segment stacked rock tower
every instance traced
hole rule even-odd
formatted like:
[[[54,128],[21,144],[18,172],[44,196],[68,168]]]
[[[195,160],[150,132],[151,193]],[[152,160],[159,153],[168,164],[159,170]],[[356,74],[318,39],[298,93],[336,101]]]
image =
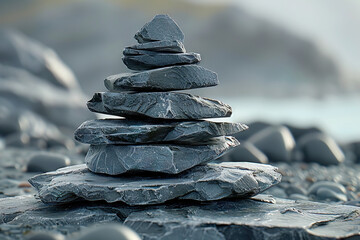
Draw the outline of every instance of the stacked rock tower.
[[[198,53],[186,53],[183,43],[184,35],[176,23],[168,15],[157,15],[134,35],[139,44],[125,48],[123,61],[128,68],[139,72],[119,74],[106,78],[105,83],[108,92],[95,93],[87,105],[90,110],[95,112],[124,117],[111,119],[91,120],[83,123],[75,132],[75,139],[83,143],[91,144],[85,159],[86,164],[64,168],[57,171],[38,175],[28,181],[39,190],[39,197],[45,202],[56,203],[84,199],[92,201],[103,200],[110,202],[120,201],[132,205],[142,205],[162,203],[172,199],[189,199],[201,201],[217,200],[226,197],[238,197],[251,196],[263,191],[280,181],[280,174],[271,166],[247,163],[208,163],[224,155],[226,151],[240,144],[234,137],[227,136],[247,129],[246,125],[238,123],[214,122],[201,119],[228,117],[232,114],[231,107],[219,101],[174,91],[215,86],[219,84],[217,74],[196,64],[201,61]]]

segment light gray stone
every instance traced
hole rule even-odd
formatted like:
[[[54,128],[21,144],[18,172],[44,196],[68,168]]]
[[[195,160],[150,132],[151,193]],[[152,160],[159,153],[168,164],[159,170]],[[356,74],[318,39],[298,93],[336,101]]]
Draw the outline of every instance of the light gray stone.
[[[126,91],[130,90],[137,91],[162,91],[181,90],[199,88],[215,86],[219,84],[218,78],[216,73],[212,71],[197,65],[183,65],[179,66],[174,66],[162,68],[135,73],[126,73],[114,75],[107,77],[104,82],[106,87],[109,91]]]
[[[158,41],[150,42],[134,45],[125,48],[143,50],[158,52],[164,52],[181,53],[185,53],[186,51],[184,46],[183,43],[177,40],[165,40],[161,41]]]
[[[184,93],[163,92],[141,93],[121,93],[103,92],[101,93],[95,93],[92,99],[88,101],[87,106],[91,111],[96,112],[126,117],[146,118],[175,119],[198,119],[209,118],[230,117],[232,112],[231,107],[230,106],[219,101]]]
[[[212,161],[220,157],[230,149],[239,145],[239,143],[234,137],[220,137],[208,144],[196,146],[194,145],[91,145],[85,159],[87,166],[92,172],[112,175],[116,175],[134,171],[146,171],[173,174],[177,174],[197,165]]]
[[[79,237],[74,238],[74,240],[128,240],[141,240],[141,239],[138,234],[128,227],[120,224],[103,224],[105,225],[91,227],[85,231],[82,232]]]
[[[172,175],[164,176],[155,175],[149,176],[121,176],[114,177],[101,175],[93,173],[87,168],[85,164],[77,165],[38,175],[28,181],[38,190],[40,199],[46,203],[62,203],[75,201],[81,199],[92,201],[104,200],[107,202],[123,202],[129,205],[147,205],[163,203],[169,200],[176,199],[185,199],[201,201],[210,201],[230,197],[236,197],[240,198],[249,197],[257,194],[280,182],[281,174],[277,172],[277,168],[267,165],[242,162],[244,163],[228,163],[200,165],[192,168],[180,174],[173,176]]]
[[[224,122],[198,121],[149,121],[120,119],[98,119],[84,122],[74,133],[75,139],[80,142],[94,145],[109,144],[128,144],[167,142],[193,144],[202,144],[211,138],[221,136],[231,135],[248,128],[245,124]]]
[[[134,70],[146,70],[163,67],[175,65],[195,64],[201,61],[201,57],[200,54],[191,52],[189,53],[159,53],[150,51],[130,49],[125,49],[123,52],[124,56],[122,59],[124,63],[129,69]]]
[[[156,15],[151,21],[147,23],[135,34],[134,38],[140,43],[156,41],[165,40],[177,40],[183,42],[184,38],[184,35],[179,27],[172,18],[171,19],[168,15],[164,15]]]

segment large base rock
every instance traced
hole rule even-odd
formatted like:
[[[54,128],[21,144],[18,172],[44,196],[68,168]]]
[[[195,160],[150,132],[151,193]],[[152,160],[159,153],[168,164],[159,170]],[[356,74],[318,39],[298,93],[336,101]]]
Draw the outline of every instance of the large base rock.
[[[111,144],[129,144],[170,142],[174,143],[191,144],[203,144],[211,138],[221,136],[232,135],[238,132],[246,130],[248,128],[246,125],[239,123],[217,122],[205,121],[187,121],[183,122],[173,121],[148,121],[121,119],[101,119],[96,120],[90,120],[83,123],[74,133],[75,139],[80,142],[94,145]]]
[[[267,165],[251,163],[223,163],[219,164],[210,164],[197,166],[187,171],[177,175],[163,176],[159,176],[159,174],[147,176],[124,176],[114,177],[101,175],[93,173],[84,164],[60,169],[54,172],[50,172],[38,175],[28,181],[39,191],[39,195],[42,201],[48,203],[61,203],[74,201],[82,198],[91,201],[105,200],[107,202],[122,202],[132,205],[146,205],[162,203],[172,199],[188,199],[200,201],[205,201],[216,200],[228,197],[249,197],[257,194],[280,182],[281,174],[277,172],[277,168]]]
[[[215,86],[219,84],[218,78],[216,73],[200,66],[194,65],[182,65],[180,66],[174,66],[134,73],[123,73],[107,77],[104,82],[106,87],[109,91],[124,91],[128,90],[139,91],[162,91],[181,90]]]
[[[239,145],[239,143],[234,137],[221,137],[206,145],[193,146],[177,145],[91,145],[85,159],[87,166],[92,172],[112,175],[116,175],[132,171],[143,171],[158,172],[172,174],[177,174],[197,165],[215,160],[223,155],[226,151]]]
[[[337,204],[328,204],[305,201],[296,201],[273,198],[261,195],[248,199],[223,200],[202,203],[178,201],[164,205],[135,207],[117,203],[110,204],[101,202],[84,202],[55,206],[42,203],[32,195],[0,199],[0,239],[23,239],[24,235],[32,232],[45,231],[59,232],[69,235],[90,226],[94,223],[101,224],[116,222],[122,222],[137,232],[143,240],[156,239],[190,239],[225,239],[229,240],[242,239],[256,240],[279,239],[315,239],[319,240],[340,239],[357,239],[360,235],[360,217],[358,213],[360,208],[356,207]]]
[[[230,106],[219,101],[211,99],[183,93],[163,92],[141,93],[122,93],[103,92],[99,93],[95,93],[92,99],[86,104],[91,111],[101,113],[121,116],[126,117],[133,117],[142,118],[144,117],[166,119],[196,119],[209,118],[230,117],[232,113],[232,110]]]

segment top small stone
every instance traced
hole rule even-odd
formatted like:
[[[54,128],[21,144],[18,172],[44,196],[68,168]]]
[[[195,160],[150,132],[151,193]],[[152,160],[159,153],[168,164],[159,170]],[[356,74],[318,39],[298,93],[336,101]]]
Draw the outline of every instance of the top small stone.
[[[184,38],[184,34],[174,20],[167,15],[156,15],[151,21],[147,23],[136,33],[134,37],[139,43],[143,43],[155,41],[170,40],[177,40],[183,42]]]

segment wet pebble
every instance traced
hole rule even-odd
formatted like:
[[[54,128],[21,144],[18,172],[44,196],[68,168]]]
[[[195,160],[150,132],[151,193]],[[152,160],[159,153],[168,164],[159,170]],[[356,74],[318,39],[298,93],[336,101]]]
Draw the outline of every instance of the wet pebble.
[[[39,233],[41,232],[37,233],[32,233],[24,239],[29,240],[63,240],[65,239],[63,235],[57,234],[47,233],[43,232]]]
[[[290,196],[290,195],[295,194],[300,194],[306,196],[307,194],[306,190],[303,188],[304,187],[291,185],[285,189],[286,194]]]
[[[93,228],[89,228],[82,233],[78,238],[74,238],[77,240],[115,240],[113,239],[120,240],[140,240],[140,238],[136,232],[135,232],[131,229],[123,225],[117,224],[109,224],[105,225],[99,226]]]
[[[263,153],[251,143],[245,142],[231,151],[228,155],[229,160],[235,162],[240,162],[242,161],[247,162],[264,163],[268,163],[268,159],[264,153]]]
[[[319,188],[326,188],[335,192],[343,194],[346,194],[346,190],[344,186],[338,183],[327,181],[320,181],[315,183],[308,189],[308,193],[309,195],[316,194]]]
[[[45,172],[54,171],[60,168],[64,167],[69,166],[71,162],[69,158],[63,155],[51,153],[41,153],[33,156],[29,161],[27,165],[27,172]]]
[[[347,201],[347,197],[345,194],[339,193],[327,188],[321,187],[317,190],[316,194],[316,198],[320,200],[338,201]]]
[[[280,188],[276,186],[272,187],[263,193],[271,195],[275,197],[282,198],[287,198],[287,195],[284,189]]]

